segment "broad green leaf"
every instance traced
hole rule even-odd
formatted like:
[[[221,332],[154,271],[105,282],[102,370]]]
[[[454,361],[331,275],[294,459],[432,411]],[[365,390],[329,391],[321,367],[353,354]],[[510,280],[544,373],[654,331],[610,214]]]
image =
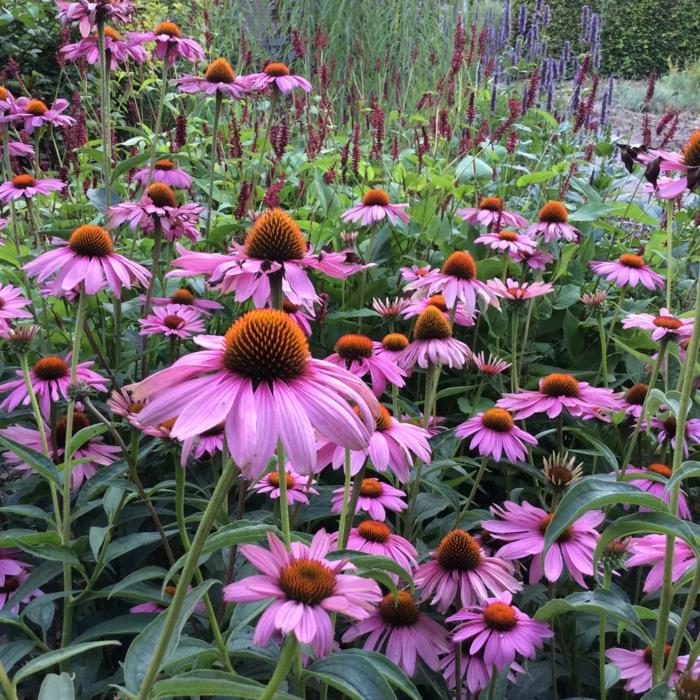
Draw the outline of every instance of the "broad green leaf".
[[[615,481],[612,477],[590,476],[584,478],[573,486],[566,494],[557,507],[553,517],[545,533],[545,552],[568,527],[586,512],[621,503],[643,506],[653,511],[668,512],[668,508],[662,500],[651,494],[629,484]]]
[[[102,641],[77,644],[73,644],[67,647],[55,651],[51,651],[34,658],[21,668],[14,677],[13,682],[17,684],[24,679],[30,676],[60,663],[75,656],[97,648],[109,646],[120,645],[120,642],[113,640]]]
[[[574,222],[590,222],[605,217],[615,210],[615,206],[611,204],[602,202],[589,202],[576,210],[569,215],[569,221]]]
[[[17,504],[17,505],[0,506],[0,513],[10,513],[22,517],[36,519],[40,519],[46,521],[51,521],[53,520],[51,515],[38,507],[29,505]]]
[[[40,688],[38,700],[74,700],[75,695],[72,677],[66,673],[61,673],[60,675],[52,674],[47,674]]]
[[[538,171],[530,173],[527,173],[519,177],[516,183],[517,187],[523,187],[527,185],[545,182],[555,177],[557,173],[551,170],[545,171]]]
[[[0,445],[14,453],[33,469],[47,479],[57,484],[62,480],[52,460],[41,453],[31,449],[4,436],[0,435]]]
[[[493,169],[483,160],[468,155],[457,164],[455,172],[456,179],[460,182],[472,182],[479,180],[490,179],[493,175]]]
[[[69,449],[70,455],[73,455],[79,449],[93,438],[106,432],[108,427],[101,423],[96,424],[90,425],[80,430],[72,436]]]
[[[168,610],[162,612],[134,639],[127,652],[124,663],[124,681],[128,690],[135,693],[139,688],[151,661],[162,632]],[[177,621],[170,637],[162,663],[165,664],[179,642],[184,626],[194,610],[196,605],[209,588],[213,585],[215,581],[205,581],[188,593],[185,599]]]
[[[347,656],[356,656],[361,659],[364,663],[368,663],[372,666],[393,686],[399,689],[407,696],[413,700],[421,700],[421,697],[415,685],[408,677],[405,672],[383,654],[357,649],[349,649],[341,652]]]
[[[136,168],[143,164],[149,162],[150,152],[143,152],[124,160],[117,164],[111,174],[111,182],[118,182],[121,175],[127,172],[133,168]]]
[[[113,541],[108,545],[104,563],[108,563],[115,559],[136,549],[160,541],[160,535],[156,532],[141,532],[131,534]]]
[[[670,700],[677,697],[672,691],[667,684],[662,684],[657,685],[642,696],[639,700]]]
[[[358,655],[349,655],[342,651],[329,656],[319,659],[310,666],[306,674],[323,682],[334,688],[353,700],[396,700],[396,695],[387,680],[380,673],[368,673],[370,664]]]
[[[546,621],[564,613],[573,612],[578,612],[594,614],[599,616],[603,614],[624,624],[625,627],[647,643],[651,643],[651,637],[640,621],[634,608],[628,600],[614,590],[597,589],[592,591],[585,591],[572,594],[563,599],[555,599],[549,601],[536,612],[535,619]]]
[[[206,671],[190,671],[156,683],[153,688],[149,697],[153,699],[180,696],[192,697],[207,696],[233,697],[240,698],[259,698],[266,686],[252,680],[238,676],[234,679],[229,673],[212,670]],[[274,698],[281,700],[298,700],[298,696],[279,691],[275,693]]]
[[[109,598],[137,583],[148,580],[159,579],[163,579],[167,573],[164,568],[155,566],[150,566],[135,571],[125,577],[113,585],[110,589],[108,597]]]
[[[12,642],[3,642],[0,646],[0,662],[8,673],[15,665],[32,651],[36,645],[33,640],[21,640]],[[0,621],[5,624],[4,615],[0,613]]]
[[[128,614],[115,616],[90,628],[84,632],[73,641],[78,642],[85,642],[107,636],[128,635],[136,635],[144,630],[145,626],[153,620],[153,614],[145,613],[130,613]]]
[[[687,479],[698,477],[700,477],[700,462],[694,461],[688,461],[682,463],[679,468],[668,480],[666,488],[670,493],[678,482],[683,482]]]

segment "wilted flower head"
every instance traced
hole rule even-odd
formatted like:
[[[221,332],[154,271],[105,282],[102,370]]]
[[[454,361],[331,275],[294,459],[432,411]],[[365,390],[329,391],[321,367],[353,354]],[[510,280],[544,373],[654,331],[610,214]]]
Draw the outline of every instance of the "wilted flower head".
[[[593,311],[598,313],[604,309],[607,297],[607,293],[603,290],[599,290],[595,292],[582,294],[581,302]]]
[[[572,456],[565,452],[561,454],[555,453],[543,459],[543,468],[545,476],[550,483],[557,488],[566,489],[583,476],[583,463],[576,463],[576,457]]]

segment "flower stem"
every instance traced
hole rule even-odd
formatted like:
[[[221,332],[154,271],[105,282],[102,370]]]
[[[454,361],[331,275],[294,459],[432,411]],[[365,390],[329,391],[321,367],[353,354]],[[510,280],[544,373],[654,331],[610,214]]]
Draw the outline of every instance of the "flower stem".
[[[103,179],[105,194],[105,211],[110,205],[111,167],[112,152],[111,145],[110,102],[110,68],[108,62],[107,52],[105,47],[104,20],[97,20],[97,35],[100,64],[101,84],[101,123],[103,155]]]
[[[162,116],[168,84],[168,60],[167,53],[163,60],[161,88],[156,116],[153,139],[151,150],[147,184],[151,182],[156,159],[157,146],[161,128]]]
[[[519,323],[519,315],[517,311],[513,311],[511,318],[511,390],[515,392],[519,391],[519,382],[517,358],[518,331]]]
[[[339,520],[338,533],[338,547],[342,549],[341,543],[345,532],[347,513],[350,497],[352,475],[351,474],[351,452],[349,448],[345,448],[344,471],[344,479],[343,496]]]
[[[249,208],[255,207],[256,190],[258,171],[262,169],[262,164],[269,144],[271,129],[274,117],[276,105],[278,100],[279,92],[275,87],[273,90],[270,101],[270,110],[261,148],[257,166],[253,173],[251,192],[249,199]]]
[[[599,620],[599,637],[598,654],[599,676],[599,684],[600,700],[606,700],[607,692],[605,674],[606,632],[607,618],[605,614],[601,614]],[[604,572],[603,589],[608,589],[610,585],[610,572],[607,567]]]
[[[620,475],[624,475],[632,455],[646,414],[646,410],[651,391],[655,386],[666,351],[667,345],[667,341],[662,341],[659,347],[656,360],[649,383],[647,393],[644,400],[640,414],[631,437],[622,463],[620,466]]]
[[[700,346],[700,284],[696,283],[696,297],[694,309],[693,331],[682,367],[683,380],[676,418],[675,448],[673,453],[672,472],[677,473],[683,460],[687,417],[694,385],[696,360]],[[663,584],[660,598],[659,615],[653,654],[653,682],[658,682],[662,676],[665,658],[664,651],[668,622],[673,596],[673,571],[675,543],[675,537],[670,535],[666,539]],[[681,482],[677,481],[671,490],[669,508],[672,515],[677,515],[681,486]],[[677,631],[682,632],[680,626]],[[669,669],[674,667],[669,665]]]
[[[213,216],[213,194],[215,170],[217,159],[218,143],[217,143],[219,123],[222,106],[222,93],[217,90],[215,100],[212,140],[212,147],[209,184],[208,197],[208,216],[206,226],[206,231],[205,235],[208,239],[211,228],[211,223]]]
[[[231,460],[227,460],[221,477],[203,514],[183,567],[174,596],[169,606],[158,643],[147,669],[138,694],[135,700],[147,700],[160,669],[164,657],[173,632],[180,614],[188,589],[206,540],[216,517],[224,502],[236,475],[236,469]]]
[[[607,348],[607,340],[602,315],[603,314],[597,313],[597,322],[599,334],[601,353],[601,365],[603,384],[604,388],[608,386]]]
[[[62,542],[64,546],[69,546],[71,534],[71,463],[72,453],[70,446],[73,435],[73,426],[75,399],[70,399],[67,407],[62,492]],[[87,306],[87,295],[82,287],[79,293],[72,350],[70,373],[70,382],[71,388],[76,382],[83,328],[85,321]],[[63,568],[64,601],[61,643],[62,649],[70,642],[72,630],[73,611],[71,598],[72,594],[72,568],[70,563],[64,561]]]
[[[278,271],[270,276],[270,302],[272,307],[276,309],[283,309],[283,301],[284,299],[282,289],[282,272]]]
[[[456,642],[455,655],[455,700],[462,700],[462,672],[461,668],[462,664],[462,642]]]
[[[673,234],[674,212],[674,205],[673,200],[669,200],[666,205],[666,230],[667,238],[666,242],[667,246],[667,268],[666,291],[666,307],[671,313],[672,305],[672,292],[673,270]]]
[[[282,530],[285,542],[288,547],[291,543],[291,531],[287,490],[286,471],[286,458],[282,442],[278,439],[277,446],[277,454],[279,486],[280,495],[279,499],[280,503],[280,514]]]
[[[11,682],[4,666],[0,660],[0,688],[2,688],[3,692],[6,697],[6,700],[17,700],[17,694],[15,688]]]
[[[155,280],[158,275],[162,238],[162,228],[157,218],[155,222],[154,241],[152,252],[152,258],[151,275],[144,304],[143,317],[147,317],[151,309]],[[150,336],[144,334],[142,349],[143,354],[141,375],[143,380],[147,374],[149,365],[148,340]]]
[[[482,459],[476,476],[466,503],[460,512],[455,522],[455,529],[468,512],[474,500],[486,469],[490,457],[486,454]]]
[[[272,700],[275,696],[277,691],[287,675],[294,659],[297,657],[298,643],[294,634],[290,634],[286,638],[280,654],[279,660],[274,672],[265,689],[259,696],[259,700]]]
[[[41,436],[42,450],[45,456],[50,457],[50,450],[45,428],[45,425],[31,381],[29,370],[28,359],[26,353],[22,353],[19,358],[25,385],[30,401],[37,426]],[[61,517],[61,511],[59,503],[57,486],[53,481],[49,481],[49,485],[50,489],[57,531],[62,532]]]

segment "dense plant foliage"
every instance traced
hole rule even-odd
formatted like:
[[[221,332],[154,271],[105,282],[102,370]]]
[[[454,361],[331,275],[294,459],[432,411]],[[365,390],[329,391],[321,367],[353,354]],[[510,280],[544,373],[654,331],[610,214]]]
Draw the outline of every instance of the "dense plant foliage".
[[[647,123],[648,148],[611,143],[604,125],[611,87],[598,76],[597,18],[587,13],[584,51],[552,57],[535,30],[526,41],[516,25],[546,26],[544,6],[534,18],[482,12],[455,17],[450,51],[435,57],[436,84],[411,88],[412,75],[380,62],[386,85],[326,62],[330,33],[295,8],[291,48],[247,42],[218,51],[229,8],[213,2],[207,17],[161,15],[145,27],[129,1],[78,1],[54,7],[66,33],[59,96],[30,90],[18,69],[0,89],[3,166],[0,262],[0,442],[3,478],[0,500],[0,691],[8,698],[424,698],[697,697],[700,646],[695,611],[700,580],[696,501],[700,436],[696,386],[700,322],[696,185],[700,166],[700,132],[678,153],[665,150],[674,122]]]

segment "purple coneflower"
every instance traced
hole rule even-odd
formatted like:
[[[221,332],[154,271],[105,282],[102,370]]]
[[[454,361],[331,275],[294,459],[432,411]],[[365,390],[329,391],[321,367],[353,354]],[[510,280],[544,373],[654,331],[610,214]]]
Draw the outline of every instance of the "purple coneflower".
[[[505,283],[497,278],[488,280],[487,284],[497,297],[508,300],[512,303],[519,304],[531,299],[548,294],[554,291],[553,285],[549,283],[539,282],[526,283],[508,278]]]
[[[534,658],[537,648],[542,648],[544,639],[552,637],[553,633],[546,623],[534,620],[511,604],[512,598],[511,593],[505,592],[497,596],[489,598],[481,605],[472,605],[447,618],[448,622],[460,622],[452,636],[453,641],[458,642],[472,640],[469,650],[470,656],[482,652],[484,663],[488,666],[494,666],[499,672],[514,663],[516,654],[529,658]]]
[[[633,537],[627,546],[631,556],[624,562],[628,568],[646,565],[652,565],[644,583],[643,588],[644,593],[651,593],[662,588],[664,576],[664,561],[667,544],[667,539],[665,535],[657,534],[650,534],[640,537]],[[694,553],[687,543],[680,539],[676,539],[673,553],[672,572],[672,583],[676,582],[692,567],[696,565],[697,561]]]
[[[431,552],[432,559],[420,565],[414,575],[416,586],[422,590],[422,600],[426,600],[432,596],[430,603],[437,606],[438,611],[445,612],[458,598],[462,606],[485,601],[491,595],[498,595],[506,591],[512,592],[519,591],[523,586],[513,576],[513,564],[498,557],[486,556],[479,542],[467,532],[456,529],[447,533],[442,539],[437,549]]]
[[[348,539],[347,548],[354,550],[387,557],[392,559],[408,572],[412,571],[416,564],[417,552],[411,543],[403,537],[392,532],[391,528],[384,522],[373,520],[363,520],[356,528],[352,528]],[[337,544],[337,533],[332,536]],[[392,577],[396,582],[399,578],[394,574]]]
[[[623,409],[627,415],[638,419],[641,416],[644,404],[650,387],[644,383],[637,383],[625,391],[622,398],[622,405]]]
[[[36,277],[39,284],[54,275],[53,285],[56,290],[69,291],[82,284],[86,294],[95,294],[108,286],[116,297],[120,297],[123,286],[129,289],[135,284],[147,285],[151,273],[143,267],[114,252],[112,238],[106,230],[98,226],[90,225],[83,225],[74,230],[67,242],[59,239],[55,239],[56,247],[24,265],[24,269],[29,277]]]
[[[374,353],[379,357],[384,357],[394,363],[398,364],[400,355],[409,345],[409,340],[403,333],[389,333],[383,337],[381,342],[373,342]]]
[[[387,193],[380,189],[371,189],[364,194],[361,204],[352,207],[341,215],[341,220],[347,223],[359,222],[363,225],[369,225],[381,221],[386,217],[393,226],[399,221],[407,223],[411,220],[404,210],[408,208],[408,203],[396,204],[391,204]]]
[[[134,174],[134,180],[139,183],[142,187],[146,187],[151,180],[162,183],[172,188],[188,189],[192,184],[192,177],[185,171],[177,167],[174,161],[168,158],[161,158],[155,161],[152,175],[149,166],[139,170]]]
[[[513,253],[511,257],[515,262],[524,263],[530,268],[536,270],[545,270],[547,265],[551,263],[554,259],[554,256],[550,253],[541,250],[537,250],[532,253],[527,253],[523,251]]]
[[[162,306],[172,304],[182,306],[189,306],[197,310],[201,315],[210,316],[212,312],[225,308],[219,302],[197,297],[191,290],[186,287],[180,287],[173,292],[169,297],[153,297],[151,301],[153,306]],[[145,294],[137,297],[142,303],[145,302]]]
[[[644,154],[640,160],[648,162],[659,158],[660,172],[679,171],[685,174],[677,179],[658,179],[657,184],[657,195],[664,199],[674,199],[683,193],[687,189],[692,190],[698,185],[698,171],[700,167],[700,130],[696,130],[689,137],[681,152],[675,152],[653,149]]]
[[[647,313],[628,314],[623,320],[623,329],[635,328],[650,331],[652,340],[659,342],[660,340],[677,341],[691,337],[693,329],[693,321],[689,318],[679,318],[670,313],[669,309],[661,308],[658,316]]]
[[[624,254],[614,261],[590,261],[590,267],[595,273],[604,277],[609,282],[614,283],[618,287],[628,286],[635,287],[640,284],[652,291],[663,288],[664,284],[664,277],[650,269],[641,256],[632,254]]]
[[[543,575],[550,582],[558,581],[565,569],[581,587],[588,588],[582,576],[593,574],[593,555],[598,539],[598,533],[595,529],[604,519],[604,514],[600,511],[591,511],[583,515],[566,529],[552,545],[542,559],[544,550],[545,534],[553,515],[524,501],[521,505],[507,500],[502,506],[492,506],[491,511],[498,519],[484,521],[481,526],[495,539],[509,542],[496,552],[499,557],[511,560],[521,559],[533,555],[529,573],[529,581],[531,585],[540,581]]]
[[[482,234],[475,239],[475,243],[486,245],[492,249],[509,255],[522,254],[533,254],[538,243],[528,236],[509,230],[503,229],[496,232]]]
[[[255,545],[241,545],[239,552],[263,573],[248,577],[224,587],[222,596],[226,602],[245,603],[273,599],[258,621],[252,643],[265,647],[276,631],[286,635],[293,633],[301,644],[310,644],[318,657],[330,653],[333,641],[333,631],[330,615],[335,612],[357,620],[367,619],[375,603],[381,600],[381,591],[373,580],[342,572],[351,566],[343,559],[330,561],[325,558],[332,545],[331,537],[322,529],[314,535],[310,546],[297,542],[292,543],[290,552],[274,534],[268,533],[269,550]]]
[[[497,358],[490,354],[487,360],[483,351],[482,351],[477,354],[472,355],[472,361],[482,374],[492,376],[505,372],[512,364]]]
[[[142,46],[127,35],[123,37],[113,27],[105,26],[104,31],[104,39],[106,55],[110,58],[110,70],[114,71],[120,63],[125,63],[130,59],[139,64],[145,63],[146,53]],[[74,62],[84,58],[90,65],[98,63],[100,59],[97,35],[85,37],[75,43],[64,46],[59,50],[69,62]]]
[[[433,269],[430,265],[413,265],[410,267],[404,267],[400,268],[401,278],[406,282],[415,282],[427,276]]]
[[[32,303],[31,300],[23,296],[22,290],[12,285],[0,283],[0,321],[8,321],[23,318],[32,318],[32,314],[25,310],[24,308]]]
[[[0,201],[7,202],[15,201],[23,198],[27,200],[37,195],[46,195],[64,189],[65,185],[60,179],[48,178],[38,180],[29,174],[21,174],[15,176],[10,180],[2,183],[0,186]]]
[[[565,408],[573,417],[596,415],[600,409],[615,411],[621,409],[620,399],[611,389],[591,387],[588,383],[579,381],[569,374],[553,373],[539,380],[539,390],[522,390],[518,393],[507,393],[497,402],[497,406],[511,411],[516,419],[521,420],[537,413],[545,413],[550,418],[556,418]]]
[[[283,299],[283,310],[304,332],[308,336],[312,335],[312,330],[310,322],[316,320],[313,310],[308,310],[301,306],[294,304],[287,299]]]
[[[664,418],[660,417],[652,417],[651,422],[651,426],[652,430],[656,431],[656,438],[659,444],[664,445],[670,445],[671,449],[675,451],[676,445],[676,440],[677,420],[672,414]],[[695,444],[700,444],[700,419],[695,419],[691,418],[686,420],[685,425],[685,432],[683,444],[683,451],[685,456],[688,456],[689,448],[688,443],[689,441]]]
[[[651,689],[653,682],[652,647],[647,647],[643,649],[631,650],[615,647],[606,651],[606,657],[620,670],[620,679],[625,680],[625,690],[635,694],[642,694]],[[668,685],[672,687],[686,668],[689,660],[689,655],[679,655],[676,660],[674,667],[668,680]],[[668,659],[672,647],[667,643],[664,647],[664,662]],[[696,661],[693,670],[697,670],[700,663]]]
[[[318,491],[311,486],[312,477],[298,474],[288,462],[285,471],[287,491],[287,500],[289,504],[300,503],[307,505],[309,504],[308,494],[318,495]],[[274,500],[280,498],[280,485],[279,472],[275,470],[265,475],[256,483],[250,488],[255,492],[266,494],[269,498]]]
[[[527,451],[524,443],[536,446],[537,440],[530,434],[516,426],[510,413],[502,408],[491,408],[458,425],[455,430],[455,435],[460,438],[472,437],[469,447],[473,450],[477,450],[481,456],[489,456],[498,462],[504,454],[512,462],[517,462],[525,458]]]
[[[191,437],[182,441],[181,464],[185,466],[191,454],[198,460],[205,459],[209,459],[218,453],[223,453],[224,449],[224,425],[221,423],[195,437]]]
[[[449,650],[448,634],[445,628],[420,611],[418,604],[411,594],[405,590],[400,590],[395,598],[393,592],[385,595],[378,607],[366,618],[356,623],[347,630],[341,639],[345,642],[351,642],[366,634],[369,635],[362,646],[366,650],[376,651],[383,649],[386,656],[404,670],[408,676],[415,676],[417,659],[421,659],[431,670],[438,671],[440,664],[439,656]]]
[[[310,92],[312,88],[311,84],[303,77],[296,75],[292,75],[290,70],[286,64],[279,62],[271,62],[265,67],[261,73],[247,75],[244,79],[249,89],[260,90],[264,90],[270,87],[277,89],[283,93],[287,93],[296,88],[300,88],[306,92]]]
[[[537,223],[531,225],[526,231],[526,235],[534,237],[541,235],[545,243],[555,242],[561,239],[572,242],[580,243],[581,233],[568,223],[569,214],[564,204],[558,201],[548,201],[540,210]]]
[[[20,106],[21,111],[17,116],[23,120],[24,131],[29,135],[33,133],[34,129],[39,128],[45,125],[65,127],[75,124],[75,119],[69,116],[63,114],[69,105],[68,101],[64,99],[57,99],[50,108],[45,103],[38,99],[26,99],[21,102],[18,100],[16,105]]]
[[[367,478],[362,480],[357,507],[358,511],[365,511],[373,520],[382,521],[386,520],[386,509],[396,512],[400,512],[406,509],[407,505],[403,499],[406,493],[390,485],[375,478]],[[334,489],[332,500],[332,512],[339,513],[342,507],[344,488]]]
[[[130,21],[133,10],[132,0],[78,0],[74,1],[62,0],[55,0],[58,8],[58,20],[64,25],[78,22],[81,36],[86,37],[96,29],[98,21],[104,22],[106,20],[122,22]]]
[[[378,405],[373,394],[360,379],[342,368],[310,357],[307,339],[302,330],[281,310],[259,309],[248,312],[235,321],[224,336],[197,336],[194,341],[205,350],[184,356],[171,366],[128,388],[136,400],[150,399],[138,417],[143,425],[155,425],[178,415],[170,435],[180,440],[200,434],[221,422],[225,423],[226,441],[232,457],[247,478],[255,478],[262,472],[280,440],[290,460],[301,474],[312,474],[316,465],[316,431],[328,439],[351,449],[365,449],[374,430]]]
[[[138,43],[156,42],[155,55],[161,60],[166,59],[169,67],[174,65],[179,55],[194,64],[205,57],[204,50],[195,40],[184,38],[178,25],[169,21],[165,21],[158,24],[153,31],[140,33],[136,32],[129,32],[126,37]]]
[[[433,306],[439,309],[443,314],[445,319],[449,320],[450,314],[444,295],[440,294],[436,294],[431,296],[410,300],[402,312],[403,317],[407,319],[417,316],[428,306]],[[456,305],[453,322],[458,325],[469,327],[474,326],[473,314],[467,313],[463,304],[458,301]]]
[[[505,210],[503,200],[498,197],[485,197],[480,200],[478,208],[468,208],[458,209],[455,213],[456,216],[464,220],[474,226],[484,225],[490,227],[499,228],[503,226],[510,226],[516,228],[521,228],[527,225],[527,220],[519,214]]]
[[[216,94],[240,100],[249,88],[247,80],[236,75],[229,62],[222,58],[217,58],[207,68],[204,76],[184,75],[177,80],[181,92],[190,93],[202,92],[207,95],[212,95]]]
[[[659,463],[652,463],[643,468],[637,468],[630,465],[627,467],[626,474],[632,474],[637,475],[629,483],[653,495],[669,504],[671,495],[667,487],[667,481],[672,475],[672,470],[669,466]],[[689,508],[686,495],[683,491],[679,491],[678,512],[680,517],[688,520],[692,519],[691,513]],[[649,508],[639,507],[640,512],[649,512]]]
[[[404,387],[406,372],[393,361],[385,355],[376,354],[374,350],[375,346],[371,338],[365,335],[352,333],[341,336],[334,345],[335,352],[327,357],[326,361],[346,369],[356,376],[362,377],[369,373],[374,393],[379,397],[386,390],[389,383],[399,387]]]
[[[14,594],[29,577],[32,565],[15,557],[20,554],[20,550],[12,548],[1,548],[0,553],[0,609],[5,609],[6,604],[11,600],[11,605],[5,610],[15,615],[19,613],[20,603],[27,603],[31,598],[44,594],[39,590],[35,590],[20,600],[14,600]]]
[[[404,311],[411,302],[409,300],[402,297],[396,297],[392,299],[388,298],[384,299],[380,299],[374,298],[372,301],[372,306],[374,310],[384,318],[388,320],[396,320]]]

